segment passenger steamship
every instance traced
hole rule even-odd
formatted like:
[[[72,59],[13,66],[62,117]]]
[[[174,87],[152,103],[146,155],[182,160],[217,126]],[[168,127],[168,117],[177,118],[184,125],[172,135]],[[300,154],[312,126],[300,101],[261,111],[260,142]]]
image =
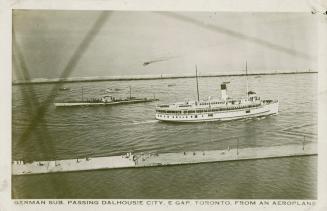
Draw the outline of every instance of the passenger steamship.
[[[248,91],[247,68],[246,64],[246,88],[247,86],[246,96],[240,99],[233,99],[228,96],[227,91],[227,84],[230,82],[224,82],[220,85],[221,91],[221,99],[211,99],[211,97],[205,100],[200,100],[199,95],[197,71],[196,72],[197,96],[197,100],[191,101],[180,102],[164,105],[160,105],[156,107],[156,119],[163,121],[178,122],[195,122],[216,121],[233,120],[247,118],[258,117],[278,114],[279,100],[263,100],[258,97],[254,91]]]

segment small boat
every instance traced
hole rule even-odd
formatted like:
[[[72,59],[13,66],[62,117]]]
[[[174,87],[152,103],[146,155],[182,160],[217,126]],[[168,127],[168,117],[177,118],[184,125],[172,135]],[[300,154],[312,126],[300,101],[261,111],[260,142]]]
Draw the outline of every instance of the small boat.
[[[120,91],[124,89],[118,88],[107,88],[105,91],[105,93],[115,93]]]
[[[168,87],[172,87],[177,85],[174,83],[172,84],[168,84]]]
[[[230,98],[227,94],[227,85],[230,82],[225,82],[221,83],[221,99],[212,99],[210,96],[206,99],[200,100],[199,95],[197,71],[196,72],[197,100],[173,103],[172,104],[160,105],[156,107],[156,111],[155,118],[161,121],[178,122],[195,122],[218,121],[241,119],[257,117],[278,114],[279,100],[263,100],[259,97],[258,97],[254,91],[248,91],[247,70],[247,63],[246,65],[246,88],[247,86],[246,96],[240,99],[236,99]]]
[[[62,87],[57,90],[62,91],[69,91],[71,89],[66,87]]]
[[[110,93],[117,92],[115,90],[111,88],[107,88],[105,91],[105,93]]]

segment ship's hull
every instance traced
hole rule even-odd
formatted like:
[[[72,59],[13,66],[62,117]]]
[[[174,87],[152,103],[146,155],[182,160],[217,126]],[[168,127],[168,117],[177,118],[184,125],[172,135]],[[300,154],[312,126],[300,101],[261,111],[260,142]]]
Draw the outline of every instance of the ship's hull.
[[[136,99],[132,100],[125,100],[114,102],[90,102],[86,101],[74,102],[57,102],[53,104],[57,107],[65,107],[82,106],[88,106],[111,105],[131,104],[142,103],[158,101],[158,99]]]
[[[199,122],[220,121],[224,121],[242,119],[272,115],[278,114],[278,109],[279,105],[278,101],[268,104],[266,104],[256,107],[240,109],[230,110],[226,111],[212,112],[196,114],[181,114],[177,115],[173,114],[168,114],[156,113],[156,119],[161,121],[178,122]]]

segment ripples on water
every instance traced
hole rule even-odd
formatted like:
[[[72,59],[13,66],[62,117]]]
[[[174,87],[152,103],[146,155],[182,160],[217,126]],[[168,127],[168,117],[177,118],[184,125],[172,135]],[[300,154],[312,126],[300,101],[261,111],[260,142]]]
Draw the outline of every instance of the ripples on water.
[[[282,75],[262,76],[258,78],[249,77],[250,88],[263,98],[278,98],[280,102],[280,115],[265,118],[222,122],[215,122],[192,124],[176,124],[159,122],[154,119],[154,108],[156,103],[114,106],[63,108],[56,108],[51,105],[42,122],[33,130],[29,139],[18,145],[18,140],[30,122],[28,102],[31,98],[32,88],[36,99],[42,103],[54,85],[49,84],[13,86],[13,159],[35,160],[56,159],[65,159],[88,156],[106,156],[120,154],[132,151],[137,152],[144,151],[169,152],[220,149],[235,146],[238,138],[240,147],[277,145],[307,141],[316,141],[317,115],[316,74],[297,74],[295,75]],[[168,167],[98,171],[17,177],[13,177],[13,187],[20,189],[14,193],[14,197],[33,198],[55,197],[82,198],[233,198],[314,198],[316,189],[316,157],[304,157],[302,158],[290,158],[218,163]],[[101,96],[108,87],[122,89],[110,95],[126,98],[129,94],[128,86],[132,86],[133,97],[150,97],[154,95],[160,99],[160,104],[196,98],[195,79],[168,79],[162,80],[93,82],[67,83],[63,85],[72,89],[65,91],[58,91],[56,100],[81,99],[82,86],[85,99]],[[220,97],[219,83],[229,80],[228,92],[231,97],[241,97],[245,91],[245,82],[243,77],[220,77],[216,78],[199,78],[200,97],[208,97]],[[49,186],[36,188],[34,183],[40,180],[53,182]],[[55,185],[57,181],[66,181],[62,187]],[[167,86],[173,82],[177,86]]]

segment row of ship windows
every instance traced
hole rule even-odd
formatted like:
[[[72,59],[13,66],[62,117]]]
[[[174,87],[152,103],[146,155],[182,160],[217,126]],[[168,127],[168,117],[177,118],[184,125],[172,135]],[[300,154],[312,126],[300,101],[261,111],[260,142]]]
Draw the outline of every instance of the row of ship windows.
[[[241,109],[253,107],[257,107],[259,105],[252,105],[250,106],[242,106],[227,108],[212,109],[200,110],[195,110],[181,111],[177,111],[161,110],[160,110],[155,111],[159,113],[176,114],[187,114],[204,113],[209,112],[222,111],[226,111],[230,110]]]
[[[184,118],[188,118],[190,116],[176,116],[162,115],[158,115],[158,117],[170,118],[174,118],[178,119],[176,118],[180,119]],[[196,115],[192,116],[191,114],[190,118],[194,118],[192,117],[196,118],[200,117],[204,117],[204,115]],[[208,117],[213,117],[213,114],[208,114]]]
[[[223,102],[216,102],[204,103],[200,103],[200,105],[207,105],[220,104],[225,104],[225,102],[221,101]]]

